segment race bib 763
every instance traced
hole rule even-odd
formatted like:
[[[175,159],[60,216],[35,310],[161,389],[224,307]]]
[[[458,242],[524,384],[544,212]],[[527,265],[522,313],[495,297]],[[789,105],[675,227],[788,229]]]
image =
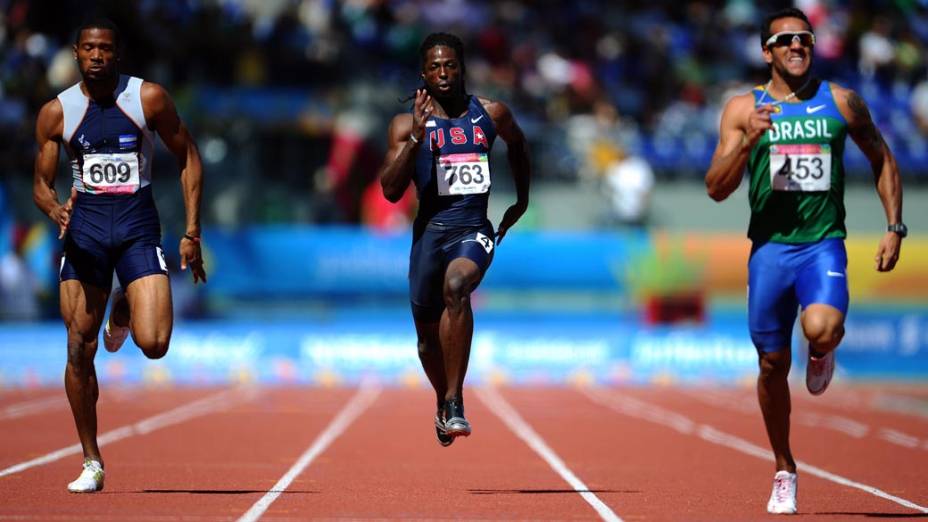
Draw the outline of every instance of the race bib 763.
[[[450,154],[439,157],[437,172],[438,182],[438,194],[442,196],[480,194],[488,192],[491,184],[488,158],[486,153],[460,153],[456,154]]]

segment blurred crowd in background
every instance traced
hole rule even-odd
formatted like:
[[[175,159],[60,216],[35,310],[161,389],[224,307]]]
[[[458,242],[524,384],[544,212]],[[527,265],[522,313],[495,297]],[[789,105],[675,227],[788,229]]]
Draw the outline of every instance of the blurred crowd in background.
[[[764,14],[790,3],[725,0],[687,2],[583,0],[537,2],[523,0],[157,0],[93,2],[65,0],[0,0],[0,197],[0,256],[17,255],[28,264],[47,262],[45,250],[34,247],[52,233],[31,201],[35,116],[42,105],[79,79],[71,52],[75,28],[91,14],[108,16],[122,28],[122,71],[166,86],[199,144],[207,177],[203,206],[203,224],[227,227],[274,223],[361,224],[378,228],[405,227],[414,211],[415,199],[411,193],[397,206],[381,198],[375,172],[384,155],[389,117],[410,107],[404,99],[420,85],[418,45],[430,31],[456,32],[464,40],[468,91],[506,102],[512,108],[531,143],[536,186],[596,184],[607,196],[611,218],[620,223],[642,222],[647,194],[659,179],[701,179],[716,143],[720,110],[728,97],[765,81],[769,75],[761,54],[758,26]],[[896,155],[906,180],[928,179],[928,0],[837,1],[801,0],[794,3],[811,17],[817,37],[814,67],[820,76],[859,90]],[[174,162],[162,151],[155,163],[156,193],[165,227],[183,222],[183,211]],[[869,167],[854,147],[848,147],[850,179],[869,183]],[[497,190],[508,190],[504,146],[496,149]],[[34,284],[17,274],[3,277],[3,286]],[[59,193],[63,194],[70,179],[61,171]]]

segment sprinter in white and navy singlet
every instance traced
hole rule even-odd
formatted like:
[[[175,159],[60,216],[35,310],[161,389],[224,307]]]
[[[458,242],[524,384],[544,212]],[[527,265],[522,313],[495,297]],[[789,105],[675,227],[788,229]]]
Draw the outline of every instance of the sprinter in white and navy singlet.
[[[391,122],[388,139],[389,147],[380,176],[385,197],[392,202],[398,202],[413,181],[419,200],[419,210],[414,225],[409,270],[410,300],[418,337],[419,355],[425,371],[436,393],[437,407],[434,424],[439,444],[449,446],[456,437],[470,435],[471,426],[464,416],[463,387],[473,331],[473,316],[469,296],[478,286],[490,264],[498,244],[527,209],[530,174],[529,160],[524,135],[507,107],[502,103],[468,94],[464,86],[465,67],[463,45],[455,35],[435,33],[428,36],[420,47],[422,87],[416,91],[412,112],[397,115]],[[488,157],[497,135],[507,143],[508,156],[517,194],[517,202],[507,209],[495,233],[487,215],[488,202],[494,174]]]
[[[792,359],[791,344],[797,314],[808,349],[806,356],[806,389],[815,396],[826,391],[835,369],[835,351],[844,335],[845,318],[849,305],[845,221],[843,155],[846,136],[850,136],[869,159],[889,227],[877,247],[876,269],[882,273],[894,269],[906,229],[902,222],[902,186],[893,155],[877,129],[863,100],[853,91],[814,77],[811,70],[816,38],[809,20],[800,9],[786,8],[768,15],[761,26],[761,51],[772,75],[766,84],[728,100],[721,117],[719,142],[704,181],[711,199],[722,202],[740,186],[746,168],[750,177],[748,195],[751,213],[748,235],[752,242],[748,266],[748,320],[750,335],[759,356],[758,398],[777,469],[766,511],[777,514],[797,513],[797,473],[789,442],[791,400],[788,379]]]
[[[60,306],[67,333],[67,357],[65,386],[83,452],[82,472],[67,488],[74,493],[94,493],[104,488],[104,465],[97,439],[96,402],[99,392],[94,363],[108,300],[113,302],[102,337],[107,351],[117,351],[129,335],[144,355],[155,360],[166,355],[174,322],[167,266],[161,245],[161,226],[152,195],[151,165],[156,134],[179,164],[187,224],[178,248],[183,271],[189,267],[195,283],[206,280],[200,245],[199,207],[202,189],[202,168],[196,144],[179,118],[171,98],[161,86],[119,73],[119,30],[110,20],[96,19],[78,28],[73,53],[83,80],[42,106],[36,122],[37,155],[35,165],[34,202],[59,227],[59,237],[64,239],[60,271]],[[62,205],[55,190],[55,179],[61,147],[69,154],[72,182],[71,195]],[[110,289],[114,272],[121,286],[115,290]]]
[[[83,93],[80,82],[57,96],[63,111],[63,140],[69,153],[74,187],[77,195],[65,245],[60,271],[60,280],[78,279],[101,288],[109,288],[114,269],[122,287],[143,276],[168,272],[161,245],[161,228],[150,185],[154,135],[146,123],[141,100],[142,79],[121,75],[112,100],[97,102]]]

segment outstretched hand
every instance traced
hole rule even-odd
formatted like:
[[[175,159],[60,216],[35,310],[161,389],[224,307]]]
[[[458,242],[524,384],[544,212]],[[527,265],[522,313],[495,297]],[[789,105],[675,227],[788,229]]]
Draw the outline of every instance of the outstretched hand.
[[[199,239],[192,240],[185,237],[181,239],[179,248],[181,260],[180,262],[181,270],[187,271],[188,264],[190,266],[195,284],[199,281],[206,283],[207,279],[204,267],[200,243]]]
[[[71,215],[73,212],[73,206],[77,196],[77,189],[72,186],[70,196],[64,205],[57,206],[51,211],[50,216],[53,221],[59,225],[59,232],[58,239],[62,239],[66,234],[70,221]]]
[[[497,245],[501,244],[503,238],[511,227],[520,219],[527,209],[527,204],[519,203],[517,202],[507,209],[500,223],[496,233],[496,243]]]
[[[892,270],[898,261],[901,248],[901,239],[898,234],[891,232],[887,232],[880,241],[875,259],[876,265],[876,270],[880,272],[887,272]]]

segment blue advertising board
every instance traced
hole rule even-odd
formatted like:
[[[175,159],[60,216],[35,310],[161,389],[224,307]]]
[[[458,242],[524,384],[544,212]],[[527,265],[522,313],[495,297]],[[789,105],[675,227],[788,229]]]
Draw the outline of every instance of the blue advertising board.
[[[712,318],[706,325],[641,327],[634,318],[609,314],[477,312],[468,383],[501,382],[516,384],[552,384],[587,383],[611,384],[686,383],[726,384],[751,381],[756,375],[757,359],[742,313],[726,313]],[[177,323],[168,356],[150,362],[129,342],[115,355],[100,351],[97,358],[98,375],[103,382],[208,384],[245,381],[275,384],[351,384],[368,375],[396,385],[426,385],[416,352],[416,335],[407,310],[341,311],[323,319],[272,321],[210,321]],[[838,376],[847,379],[893,378],[928,379],[928,315],[922,312],[861,312],[848,318],[846,339],[838,351]],[[65,332],[59,324],[0,324],[0,386],[59,384],[65,362]],[[793,344],[797,354],[803,353],[798,340]],[[797,369],[803,367],[797,355]]]

